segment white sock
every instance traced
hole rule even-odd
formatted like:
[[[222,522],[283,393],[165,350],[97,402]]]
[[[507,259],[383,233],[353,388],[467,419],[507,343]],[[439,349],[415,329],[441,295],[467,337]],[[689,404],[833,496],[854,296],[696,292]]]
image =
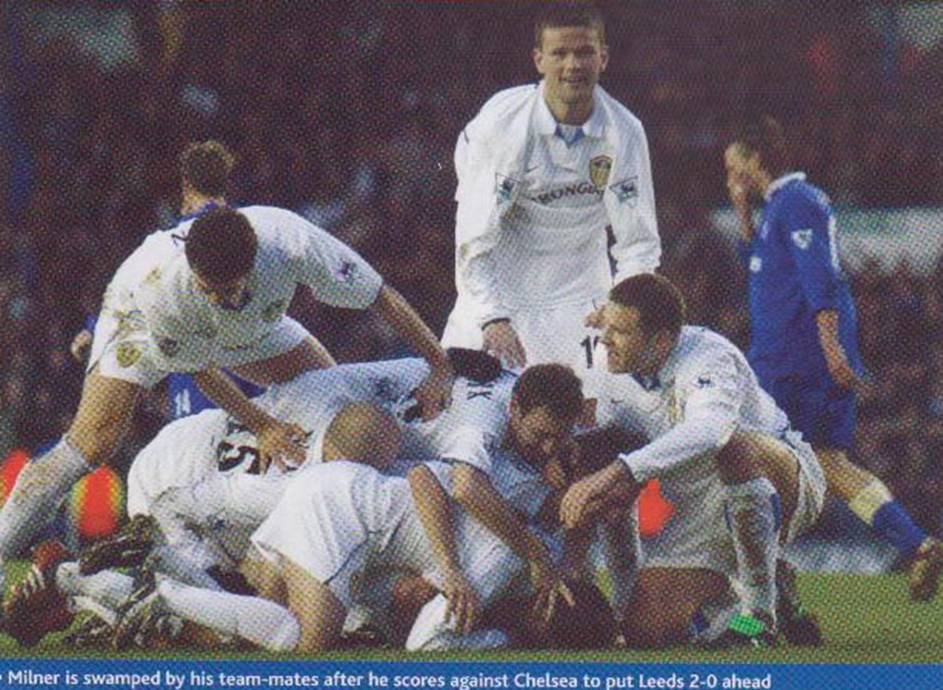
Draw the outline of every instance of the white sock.
[[[739,611],[741,601],[729,587],[726,592],[718,599],[705,603],[693,615],[689,630],[689,641],[695,645],[706,645],[718,639],[727,629],[730,622]]]
[[[168,575],[179,582],[203,589],[216,590],[222,590],[222,586],[207,573],[208,568],[218,563],[207,545],[202,542],[195,542],[179,547],[175,545],[165,544],[154,548],[148,558],[150,566],[157,571]]]
[[[641,557],[642,551],[640,533],[638,528],[637,511],[633,509],[625,523],[614,525],[604,523],[601,528],[605,561],[611,584],[611,601],[614,614],[617,621],[623,622],[641,566]]]
[[[0,561],[5,561],[19,554],[55,514],[59,504],[69,489],[81,478],[93,469],[75,447],[64,436],[57,445],[46,454],[27,463],[20,472],[12,492],[0,511]]]
[[[61,592],[74,597],[83,596],[93,600],[111,609],[115,609],[126,600],[133,590],[133,577],[111,570],[104,570],[92,575],[84,576],[80,574],[78,562],[67,562],[60,565],[56,573],[56,584]]]
[[[775,576],[776,560],[778,553],[778,532],[772,498],[777,495],[772,484],[765,476],[742,483],[726,486],[726,507],[736,552],[738,568],[738,578],[744,590],[744,608],[750,612],[757,612],[769,617],[769,621],[775,624],[775,607],[776,599]]]
[[[295,650],[300,637],[300,627],[294,615],[286,608],[262,598],[201,589],[169,580],[158,583],[158,592],[170,611],[182,618],[207,627],[225,635],[241,637],[269,651],[280,652]]]

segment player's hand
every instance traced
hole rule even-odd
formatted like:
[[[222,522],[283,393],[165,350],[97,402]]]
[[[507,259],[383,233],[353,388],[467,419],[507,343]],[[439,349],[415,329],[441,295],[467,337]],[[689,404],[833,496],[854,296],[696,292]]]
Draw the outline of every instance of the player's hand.
[[[481,613],[481,604],[478,595],[460,570],[454,569],[445,573],[442,591],[447,600],[446,621],[455,621],[455,630],[461,634],[467,634],[471,632],[477,623]]]
[[[586,316],[584,320],[584,325],[587,327],[600,330],[604,327],[604,316],[605,304],[603,304]]]
[[[308,434],[302,427],[293,423],[285,423],[278,420],[272,419],[256,433],[260,458],[260,468],[262,473],[266,472],[272,463],[284,470],[298,466],[303,463],[306,458],[306,442]]]
[[[80,363],[84,362],[92,343],[93,337],[92,333],[87,329],[83,329],[76,334],[70,345],[70,354]]]
[[[483,349],[490,354],[498,358],[507,367],[511,369],[520,369],[526,365],[526,356],[522,345],[514,329],[508,321],[496,321],[487,325],[483,331]]]
[[[560,512],[560,521],[566,529],[575,529],[586,525],[606,507],[614,492],[623,483],[636,484],[623,464],[618,461],[572,484],[561,499]]]
[[[737,214],[740,224],[741,234],[744,240],[749,242],[752,238],[754,232],[752,214],[749,197],[749,185],[743,174],[729,173],[727,179],[728,195],[732,205]]]
[[[425,379],[417,388],[413,394],[414,399],[418,402],[421,416],[425,422],[435,418],[451,405],[451,396],[454,379],[454,374],[451,366],[441,366],[433,369]]]
[[[870,383],[858,375],[849,364],[845,356],[842,354],[831,356],[826,358],[829,373],[836,384],[843,388],[849,389],[861,396],[867,395],[870,391]]]
[[[533,609],[534,614],[543,624],[547,624],[552,618],[556,607],[561,598],[570,606],[574,605],[575,601],[571,591],[564,581],[562,575],[553,565],[547,553],[543,557],[530,561],[530,574],[531,584],[536,594]]]

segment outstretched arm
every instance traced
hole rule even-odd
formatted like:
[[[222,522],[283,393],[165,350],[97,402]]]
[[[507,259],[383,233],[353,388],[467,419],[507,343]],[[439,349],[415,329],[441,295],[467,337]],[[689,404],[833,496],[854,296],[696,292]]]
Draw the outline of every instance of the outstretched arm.
[[[481,612],[480,600],[461,569],[448,495],[427,465],[420,465],[410,470],[408,478],[415,505],[435,558],[444,576],[443,592],[448,600],[447,616],[454,617],[457,629],[464,633],[470,632],[476,624]]]
[[[445,352],[432,332],[415,311],[397,291],[385,284],[379,292],[371,310],[393,327],[402,337],[426,359],[430,366],[430,373],[417,390],[415,397],[420,404],[423,420],[433,419],[449,406],[454,375],[452,367]]]

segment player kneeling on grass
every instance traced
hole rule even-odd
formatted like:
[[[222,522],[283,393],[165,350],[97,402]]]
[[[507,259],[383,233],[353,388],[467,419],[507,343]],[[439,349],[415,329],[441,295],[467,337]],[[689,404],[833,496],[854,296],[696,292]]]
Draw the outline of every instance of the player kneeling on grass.
[[[683,637],[698,607],[710,599],[679,607],[679,591],[717,592],[726,587],[726,573],[735,573],[743,591],[742,612],[752,619],[747,632],[754,642],[771,638],[777,627],[775,573],[780,541],[791,539],[816,521],[824,501],[825,485],[822,470],[810,447],[790,427],[785,415],[759,386],[742,353],[726,339],[707,330],[683,325],[684,301],[677,289],[662,276],[644,275],[626,279],[613,288],[603,313],[603,337],[609,373],[598,382],[597,421],[644,433],[652,441],[638,450],[621,454],[615,462],[570,486],[561,504],[561,522],[572,529],[592,523],[614,500],[625,505],[634,500],[644,481],[656,477],[671,485],[670,496],[685,512],[669,522],[648,560],[649,574],[641,577],[625,620],[638,622],[644,642],[658,645]],[[659,577],[672,586],[664,590]]]

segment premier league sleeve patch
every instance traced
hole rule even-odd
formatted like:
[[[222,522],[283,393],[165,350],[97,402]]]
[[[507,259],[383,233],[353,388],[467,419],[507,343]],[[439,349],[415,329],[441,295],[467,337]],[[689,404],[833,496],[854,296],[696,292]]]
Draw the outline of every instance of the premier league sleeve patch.
[[[638,186],[638,176],[632,176],[617,182],[609,186],[609,190],[613,192],[620,203],[628,203],[630,207],[635,207],[639,193]]]
[[[791,233],[791,237],[794,244],[801,250],[808,250],[811,245],[813,236],[813,229],[801,229]]]
[[[159,336],[155,338],[158,348],[163,355],[169,358],[173,358],[179,353],[180,343],[176,340],[166,337]]]

